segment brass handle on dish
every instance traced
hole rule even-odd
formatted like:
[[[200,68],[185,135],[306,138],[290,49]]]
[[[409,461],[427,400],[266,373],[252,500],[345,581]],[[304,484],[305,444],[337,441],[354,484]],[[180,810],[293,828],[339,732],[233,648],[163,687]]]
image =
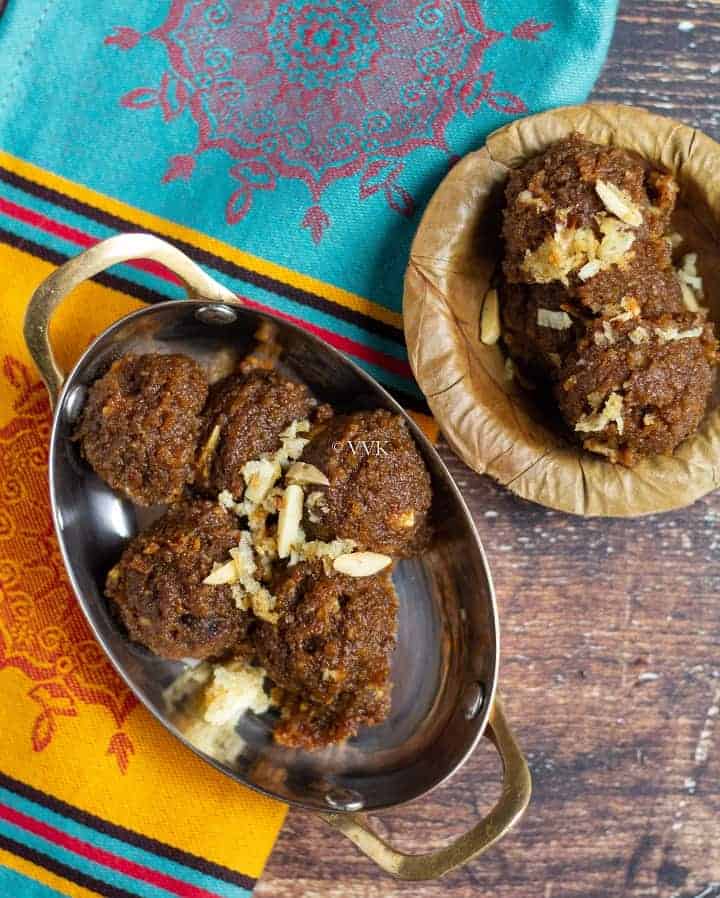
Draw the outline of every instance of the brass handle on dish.
[[[448,846],[423,854],[409,854],[395,849],[371,830],[363,814],[320,814],[323,820],[339,830],[367,856],[390,875],[405,880],[425,880],[438,878],[450,871],[465,864],[491,847],[511,829],[526,810],[531,794],[531,779],[527,764],[506,722],[499,700],[496,696],[485,733],[498,749],[504,770],[502,793],[495,805],[479,823]]]
[[[65,263],[49,276],[35,291],[26,310],[24,325],[24,337],[30,353],[48,390],[53,407],[58,400],[65,377],[54,356],[49,340],[49,324],[54,311],[65,296],[81,283],[113,265],[135,259],[149,259],[161,263],[182,280],[191,299],[196,297],[218,302],[238,303],[236,295],[208,275],[194,262],[174,246],[153,235],[141,233],[127,233],[106,239]]]

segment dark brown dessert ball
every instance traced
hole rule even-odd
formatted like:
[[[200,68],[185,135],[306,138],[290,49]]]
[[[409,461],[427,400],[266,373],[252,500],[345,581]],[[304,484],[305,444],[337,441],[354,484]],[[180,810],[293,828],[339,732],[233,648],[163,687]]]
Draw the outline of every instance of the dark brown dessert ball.
[[[307,418],[316,404],[307,387],[284,377],[275,371],[255,369],[246,374],[233,374],[213,386],[203,416],[203,428],[200,444],[196,485],[205,492],[215,494],[226,489],[239,498],[245,486],[241,468],[249,461],[258,459],[262,454],[275,452],[281,445],[281,433],[295,420]]]
[[[301,461],[314,465],[328,477],[330,486],[316,488],[324,493],[324,501],[318,505],[316,519],[305,524],[307,532],[316,539],[331,540],[338,537],[351,539],[364,549],[396,556],[408,556],[418,551],[427,535],[427,518],[431,503],[431,482],[427,469],[402,418],[385,409],[337,416],[306,446]]]
[[[342,742],[356,735],[361,727],[373,726],[382,723],[387,717],[390,707],[389,686],[380,690],[372,687],[360,688],[356,691],[340,694],[331,704],[322,704],[308,701],[297,694],[286,693],[281,704],[281,718],[274,730],[274,742],[287,747],[298,748],[311,751]]]
[[[105,375],[92,384],[75,436],[86,459],[98,475],[112,487],[139,505],[147,506],[159,503],[169,503],[180,498],[186,485],[194,477],[194,461],[201,422],[199,416],[208,394],[208,385],[204,371],[192,358],[176,354],[127,354],[114,363]]]
[[[538,280],[527,267],[527,252],[536,250],[560,225],[572,229],[589,229],[599,240],[602,236],[600,222],[610,213],[597,188],[598,180],[619,189],[639,211],[642,219],[632,228],[636,244],[663,239],[675,203],[677,188],[671,176],[652,167],[638,155],[621,148],[594,144],[576,134],[554,144],[546,151],[512,172],[507,183],[503,231],[505,245],[504,274],[510,283],[532,283]],[[577,271],[568,276],[571,284],[579,283]]]
[[[290,744],[290,731],[304,732],[305,748],[348,737],[361,725],[381,720],[389,708],[389,679],[390,658],[396,642],[397,600],[389,571],[360,579],[338,574],[326,575],[320,563],[301,563],[280,572],[272,588],[276,598],[277,624],[260,621],[253,638],[258,660],[274,683],[291,694],[283,704],[293,709],[292,714],[286,713],[285,744]]]
[[[651,320],[638,318],[620,322],[596,321],[568,357],[555,388],[557,401],[574,434],[588,449],[630,465],[643,455],[671,453],[679,443],[696,430],[705,412],[713,383],[716,340],[704,313],[688,314]]]
[[[113,603],[132,640],[144,645],[161,657],[171,659],[217,657],[229,651],[240,651],[242,640],[246,637],[250,619],[246,613],[238,610],[229,585],[211,586],[202,583],[215,564],[229,561],[229,549],[239,544],[240,535],[233,517],[219,505],[205,500],[192,500],[175,505],[162,517],[130,542],[117,565],[108,574],[105,593]]]

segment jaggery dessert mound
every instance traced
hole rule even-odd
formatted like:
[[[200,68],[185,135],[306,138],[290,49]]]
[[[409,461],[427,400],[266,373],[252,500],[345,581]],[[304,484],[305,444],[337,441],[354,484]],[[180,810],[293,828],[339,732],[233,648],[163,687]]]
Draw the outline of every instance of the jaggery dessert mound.
[[[93,387],[77,437],[113,485],[139,500],[172,502],[165,514],[131,540],[106,579],[105,592],[110,608],[132,639],[164,659],[210,661],[185,679],[198,694],[185,694],[182,675],[177,683],[179,700],[192,699],[192,733],[210,753],[236,751],[234,724],[249,709],[261,715],[274,703],[281,711],[274,737],[279,744],[311,750],[350,739],[361,727],[383,722],[390,710],[390,659],[396,643],[398,600],[392,584],[393,559],[417,552],[427,544],[431,479],[403,418],[386,411],[359,412],[336,419],[331,405],[319,405],[305,386],[282,376],[276,369],[280,348],[261,328],[255,352],[239,362],[233,355],[220,361],[233,371],[208,390],[207,379],[195,362],[182,356],[125,356]],[[141,458],[141,471],[122,468]],[[158,470],[169,467],[160,491]]]
[[[389,572],[357,578],[336,574],[328,576],[320,563],[301,563],[280,571],[272,590],[276,598],[277,623],[260,622],[253,637],[257,660],[274,683],[286,692],[282,704],[285,711],[278,741],[311,747],[338,741],[354,734],[359,726],[377,722],[385,716],[389,707],[389,660],[396,643],[397,599]]]
[[[506,206],[503,230],[505,245],[504,274],[510,283],[538,283],[560,280],[566,285],[583,282],[583,269],[600,271],[615,265],[622,266],[630,259],[634,243],[662,238],[674,207],[677,189],[670,175],[652,168],[638,155],[622,149],[594,144],[577,135],[572,135],[511,173],[506,190]]]
[[[215,495],[226,489],[235,496],[240,496],[245,486],[242,473],[243,466],[249,461],[259,459],[263,454],[275,452],[281,446],[281,434],[293,421],[306,418],[316,404],[306,386],[288,379],[275,371],[252,368],[247,374],[233,374],[213,386],[203,416],[204,423],[198,452],[196,486],[204,492]]]
[[[198,499],[177,504],[129,543],[120,560],[107,576],[106,594],[112,602],[130,637],[164,658],[175,659],[191,658],[202,659],[217,657],[231,650],[241,653],[252,618],[237,608],[230,586],[211,586],[203,584],[203,580],[212,570],[215,563],[224,561],[230,549],[239,543],[240,534],[232,515],[215,503]]]
[[[402,417],[385,410],[375,410],[336,417],[310,441],[302,456],[302,461],[318,468],[329,479],[329,485],[317,487],[322,496],[315,515],[304,524],[309,534],[322,541],[340,538],[353,539],[359,546],[372,551],[402,557],[416,553],[427,537],[427,517],[431,502],[430,476]]]
[[[585,448],[626,464],[633,464],[640,455],[671,453],[681,442],[696,430],[703,416],[712,384],[716,347],[712,325],[707,323],[705,313],[654,319],[635,318],[625,321],[599,321],[594,323],[563,365],[554,393],[564,417]]]
[[[634,244],[631,256],[623,267],[616,266],[600,271],[573,291],[573,302],[581,313],[611,317],[623,313],[623,301],[630,296],[644,316],[650,318],[683,313],[686,309],[680,285],[672,265],[671,247],[668,239],[663,238],[650,241],[639,241]]]
[[[397,601],[389,572],[357,578],[336,574],[328,576],[320,563],[301,563],[281,570],[272,588],[276,601],[277,623],[260,622],[255,637],[258,661],[275,683],[285,689],[301,693],[311,700],[326,703],[339,695],[360,685],[370,685],[382,688],[388,676],[390,654],[395,646]]]
[[[177,354],[155,354],[137,355],[129,353],[113,363],[107,373],[92,385],[74,437],[79,441],[82,453],[96,473],[112,487],[139,505],[146,506],[178,500],[194,475],[194,460],[201,423],[200,414],[208,393],[208,385],[204,371],[192,358]]]
[[[360,727],[377,725],[386,719],[390,708],[389,689],[377,690],[369,687],[342,694],[329,705],[309,702],[297,694],[286,693],[281,702],[281,718],[274,730],[274,740],[280,745],[307,750],[313,750],[342,742],[357,734]]]
[[[678,192],[671,175],[651,166],[636,154],[614,147],[603,147],[572,134],[512,173],[507,184],[503,231],[505,250],[502,281],[497,288],[500,328],[495,330],[489,320],[492,303],[482,310],[481,338],[499,331],[522,385],[525,374],[540,392],[554,395],[571,435],[588,450],[629,466],[643,456],[670,453],[699,427],[711,392],[716,351],[712,324],[708,323],[695,253],[686,254],[679,269],[673,266],[672,250],[680,235],[667,233]]]

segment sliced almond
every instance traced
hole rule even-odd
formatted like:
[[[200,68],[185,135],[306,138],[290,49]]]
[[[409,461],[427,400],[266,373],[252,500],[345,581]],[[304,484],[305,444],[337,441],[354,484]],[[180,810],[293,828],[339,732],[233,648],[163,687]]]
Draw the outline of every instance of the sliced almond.
[[[619,219],[632,227],[639,227],[643,221],[642,213],[639,207],[633,202],[628,193],[609,181],[597,180],[595,184],[595,189],[599,197],[608,211]]]
[[[215,425],[199,456],[197,467],[207,477],[210,462],[219,442],[221,431],[220,425]]]
[[[236,583],[240,578],[234,559],[224,564],[217,567],[203,580],[203,584],[208,585],[223,585]]]
[[[291,547],[297,538],[299,534],[303,510],[304,495],[301,487],[296,484],[290,484],[285,490],[279,514],[277,535],[278,555],[281,559],[289,557]]]
[[[482,309],[481,326],[481,342],[486,345],[494,345],[499,339],[501,335],[501,329],[499,309],[499,303],[497,290],[491,288],[486,294]]]
[[[302,484],[329,485],[329,481],[326,475],[315,466],[304,462],[295,462],[289,469],[286,474],[286,481]]]
[[[263,501],[281,475],[280,465],[274,460],[261,459],[261,460],[247,462],[241,470],[246,483],[245,497],[255,504]]]
[[[338,572],[353,577],[365,577],[374,575],[392,563],[392,559],[387,555],[371,552],[358,552],[338,556],[333,563],[333,568]]]

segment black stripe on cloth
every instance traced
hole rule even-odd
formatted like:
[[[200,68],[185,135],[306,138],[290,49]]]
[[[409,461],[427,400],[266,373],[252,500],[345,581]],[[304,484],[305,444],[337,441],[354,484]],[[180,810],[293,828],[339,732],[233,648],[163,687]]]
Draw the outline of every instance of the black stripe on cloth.
[[[92,277],[93,281],[151,304],[168,301],[169,297],[151,289],[122,277],[105,272],[101,272]],[[12,232],[0,227],[0,241],[42,259],[51,264],[58,266],[62,265],[72,257],[39,243],[17,235]]]
[[[167,236],[143,227],[142,229],[163,239],[168,240],[197,262],[229,276],[349,323],[404,346],[404,337],[402,329],[330,301],[313,292],[287,284],[275,278],[256,272],[174,237]],[[10,171],[0,166],[0,180],[27,193],[95,221],[119,232],[137,231],[140,225],[109,213]]]
[[[127,279],[106,272],[102,272],[92,277],[93,281],[151,304],[168,301],[169,297]],[[0,241],[44,260],[58,267],[72,257],[62,253],[0,227]],[[407,409],[427,416],[431,414],[428,405],[423,399],[395,387],[382,384],[397,402]]]
[[[106,882],[87,875],[28,846],[0,834],[0,847],[13,854],[24,859],[88,890],[95,892],[104,898],[143,898],[139,892],[130,892]],[[22,898],[22,896],[7,896],[7,898]]]
[[[86,826],[151,853],[161,856],[205,874],[252,891],[255,881],[250,877],[172,846],[105,820],[43,792],[0,772],[0,786],[12,792]]]

